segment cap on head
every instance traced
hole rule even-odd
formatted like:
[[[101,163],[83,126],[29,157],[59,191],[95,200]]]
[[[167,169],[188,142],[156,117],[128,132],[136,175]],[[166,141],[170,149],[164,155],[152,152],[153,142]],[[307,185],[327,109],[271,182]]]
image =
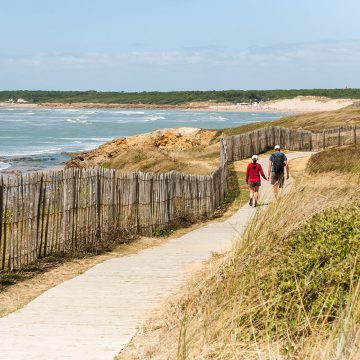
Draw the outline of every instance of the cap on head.
[[[253,155],[251,159],[254,160],[258,160],[258,156],[257,155]]]
[[[280,145],[275,145],[274,149],[276,150],[280,150]]]

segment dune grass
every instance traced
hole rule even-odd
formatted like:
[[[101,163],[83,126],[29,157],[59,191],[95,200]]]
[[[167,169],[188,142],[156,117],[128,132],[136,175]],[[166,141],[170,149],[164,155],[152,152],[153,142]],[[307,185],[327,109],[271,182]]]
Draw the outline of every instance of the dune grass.
[[[334,148],[320,152],[312,156],[309,161],[307,165],[307,171],[312,174],[317,174],[330,172],[335,171],[345,174],[360,174],[360,146],[347,146],[349,147]]]
[[[232,128],[224,129],[224,133],[226,136],[240,134],[260,128],[272,125],[277,126],[281,126],[296,129],[301,129],[313,131],[319,131],[325,128],[330,128],[349,125],[360,125],[360,107],[353,106],[334,111],[311,112],[307,113],[287,116],[281,118],[270,122],[259,122]]]
[[[141,333],[121,359],[281,359],[341,359],[354,360],[360,358],[360,283],[360,204],[359,195],[360,185],[345,175],[330,174],[306,177],[298,182],[296,190],[282,197],[259,214],[244,236],[237,243],[233,250],[224,255],[215,254],[202,271],[192,277],[179,295],[168,302],[166,307],[145,324]]]
[[[329,128],[349,125],[360,124],[360,107],[352,106],[334,111],[312,112],[303,114],[295,115],[284,117],[275,121],[274,125],[282,126],[286,127],[299,128],[312,131],[317,131],[321,130],[325,128]]]

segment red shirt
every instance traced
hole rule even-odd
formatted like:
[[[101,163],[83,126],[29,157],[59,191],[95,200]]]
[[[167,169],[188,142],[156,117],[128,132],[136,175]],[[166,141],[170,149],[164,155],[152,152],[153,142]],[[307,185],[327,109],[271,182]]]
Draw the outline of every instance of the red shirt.
[[[260,174],[266,181],[266,178],[261,165],[258,163],[250,163],[247,168],[246,175],[246,182],[259,182],[261,181]]]

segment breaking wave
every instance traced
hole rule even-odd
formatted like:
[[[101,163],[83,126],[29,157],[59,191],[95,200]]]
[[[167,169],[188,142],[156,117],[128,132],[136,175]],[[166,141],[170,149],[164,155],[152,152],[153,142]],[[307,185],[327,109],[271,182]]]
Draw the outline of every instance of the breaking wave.
[[[0,163],[0,171],[3,170],[4,170],[10,167],[11,165],[7,163],[1,162]]]

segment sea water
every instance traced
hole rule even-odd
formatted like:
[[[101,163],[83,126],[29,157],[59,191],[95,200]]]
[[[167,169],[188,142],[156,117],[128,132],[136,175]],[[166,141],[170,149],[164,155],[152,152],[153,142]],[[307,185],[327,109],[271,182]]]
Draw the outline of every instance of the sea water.
[[[238,126],[259,121],[270,121],[285,115],[281,113],[235,112],[186,111],[166,110],[90,109],[49,109],[27,108],[0,108],[0,172],[11,172],[15,170],[26,171],[32,171],[63,166],[64,162],[70,159],[66,152],[75,152],[93,149],[114,138],[149,132],[157,129],[181,127],[191,127],[213,129]]]

